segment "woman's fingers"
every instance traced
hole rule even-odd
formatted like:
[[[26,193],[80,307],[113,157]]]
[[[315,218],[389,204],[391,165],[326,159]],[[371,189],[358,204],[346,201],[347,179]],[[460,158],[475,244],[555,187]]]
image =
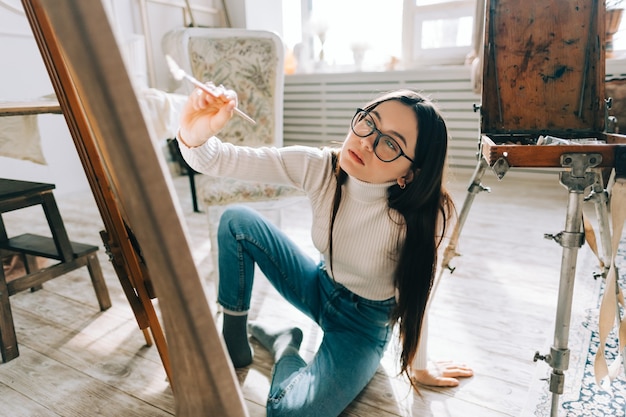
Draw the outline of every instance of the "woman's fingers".
[[[473,370],[467,366],[461,365],[450,365],[445,367],[445,368],[441,370],[441,375],[445,377],[458,378],[464,378],[473,376]]]
[[[459,385],[459,381],[455,378],[445,377],[431,373],[429,370],[418,370],[412,372],[412,378],[413,382],[422,385],[426,386],[443,387],[454,387]]]
[[[473,370],[464,364],[459,364],[448,361],[435,363],[434,369],[428,369],[412,370],[411,374],[413,381],[419,384],[427,386],[444,387],[454,387],[459,385],[459,378],[473,377]]]

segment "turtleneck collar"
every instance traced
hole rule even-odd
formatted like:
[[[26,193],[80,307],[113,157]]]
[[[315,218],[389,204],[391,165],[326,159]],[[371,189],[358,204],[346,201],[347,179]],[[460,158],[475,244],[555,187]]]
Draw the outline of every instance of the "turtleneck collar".
[[[357,179],[349,175],[345,185],[345,190],[347,195],[356,200],[363,202],[373,202],[387,198],[387,189],[395,183],[394,181],[378,184],[368,183]]]

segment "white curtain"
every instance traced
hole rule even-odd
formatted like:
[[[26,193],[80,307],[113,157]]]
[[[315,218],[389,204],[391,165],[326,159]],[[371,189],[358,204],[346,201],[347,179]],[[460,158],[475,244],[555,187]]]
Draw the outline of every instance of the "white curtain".
[[[486,0],[476,0],[476,8],[474,20],[472,47],[471,51],[466,58],[466,64],[471,66],[471,80],[473,89],[475,93],[480,94],[482,91],[482,76],[484,43],[485,21],[485,16]]]

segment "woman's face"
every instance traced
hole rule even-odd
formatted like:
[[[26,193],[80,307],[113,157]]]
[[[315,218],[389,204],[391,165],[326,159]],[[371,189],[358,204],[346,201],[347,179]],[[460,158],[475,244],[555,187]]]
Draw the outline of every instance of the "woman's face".
[[[406,157],[400,157],[390,162],[383,162],[375,155],[373,146],[378,134],[375,129],[368,137],[358,137],[351,128],[343,144],[340,156],[340,164],[343,170],[353,177],[368,183],[384,183],[396,180],[399,184],[411,182],[412,174],[410,169],[411,163]],[[396,100],[390,100],[381,103],[369,112],[376,128],[383,134],[392,137],[398,143],[402,150],[410,159],[415,160],[415,152],[418,132],[417,127],[417,116],[412,108]],[[379,141],[378,147],[384,146],[383,141]]]

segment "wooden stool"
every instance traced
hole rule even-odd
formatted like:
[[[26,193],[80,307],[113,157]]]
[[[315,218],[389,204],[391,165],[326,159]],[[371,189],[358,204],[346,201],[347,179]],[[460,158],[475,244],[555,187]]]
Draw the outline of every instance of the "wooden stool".
[[[52,192],[54,184],[39,183],[5,179],[0,179],[0,254],[19,254],[25,259],[26,275],[7,281],[4,275],[4,271],[0,268],[0,353],[4,363],[19,356],[18,348],[9,300],[10,296],[27,289],[40,287],[44,282],[86,265],[90,275],[101,311],[108,309],[112,305],[96,253],[99,247],[70,241],[66,231]],[[25,234],[9,238],[2,218],[2,213],[32,206],[41,204],[51,231],[52,237],[47,237],[31,234]],[[60,262],[40,270],[34,261],[35,256],[55,260]]]

